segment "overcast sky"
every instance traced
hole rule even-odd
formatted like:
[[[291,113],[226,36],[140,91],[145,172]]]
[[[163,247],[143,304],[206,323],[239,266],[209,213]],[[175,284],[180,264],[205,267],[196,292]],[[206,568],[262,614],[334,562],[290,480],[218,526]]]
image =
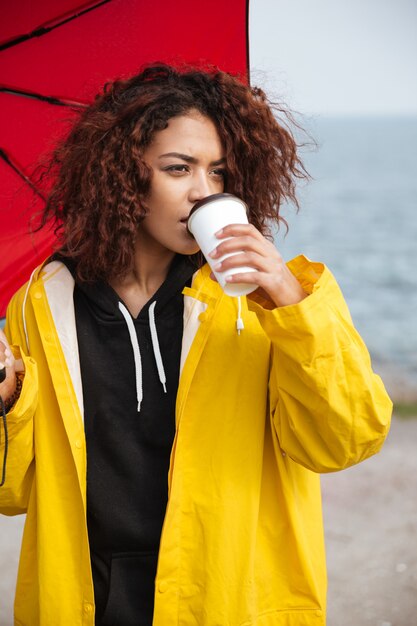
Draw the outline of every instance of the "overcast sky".
[[[250,0],[249,40],[250,44],[251,81],[284,96],[290,106],[304,114],[357,115],[364,114],[417,115],[417,0]]]

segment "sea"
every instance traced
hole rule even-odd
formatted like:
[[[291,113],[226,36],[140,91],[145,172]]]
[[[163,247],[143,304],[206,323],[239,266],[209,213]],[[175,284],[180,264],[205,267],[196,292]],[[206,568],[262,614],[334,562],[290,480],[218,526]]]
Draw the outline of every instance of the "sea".
[[[308,183],[299,186],[299,212],[289,205],[282,208],[289,227],[288,234],[281,228],[276,235],[275,242],[286,261],[301,253],[316,261],[324,262],[336,277],[347,301],[355,324],[368,346],[376,369],[391,380],[391,386],[404,384],[410,393],[417,393],[417,117],[317,118],[305,120],[304,126],[316,144],[304,137],[305,146],[300,148],[302,159],[312,178]]]

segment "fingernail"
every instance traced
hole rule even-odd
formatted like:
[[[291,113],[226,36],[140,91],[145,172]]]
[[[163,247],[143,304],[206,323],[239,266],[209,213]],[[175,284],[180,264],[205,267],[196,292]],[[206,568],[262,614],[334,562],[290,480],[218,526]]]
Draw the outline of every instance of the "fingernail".
[[[212,258],[214,258],[216,256],[217,252],[217,248],[214,249],[210,252],[208,256]]]
[[[220,263],[218,263],[214,266],[214,270],[217,271],[219,271],[221,269],[222,265],[221,261]]]
[[[219,236],[223,233],[223,229],[221,229],[215,233],[215,236]]]
[[[12,362],[10,358],[6,358],[5,362],[5,366],[8,367],[10,367],[12,364]]]
[[[5,356],[8,357],[12,356],[11,355],[11,352],[7,347],[5,351]]]
[[[0,362],[0,370],[2,370],[6,367],[5,366],[4,364]]]

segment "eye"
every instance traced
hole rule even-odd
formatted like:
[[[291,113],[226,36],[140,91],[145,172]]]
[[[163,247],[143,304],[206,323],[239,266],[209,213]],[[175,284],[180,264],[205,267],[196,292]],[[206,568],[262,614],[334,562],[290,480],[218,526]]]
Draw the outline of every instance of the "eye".
[[[174,164],[163,168],[163,171],[165,171],[175,176],[176,175],[181,175],[188,172],[189,170],[189,166],[184,164]]]
[[[227,173],[226,169],[222,168],[216,168],[210,172],[211,176],[219,180],[224,181],[225,181],[227,177]]]

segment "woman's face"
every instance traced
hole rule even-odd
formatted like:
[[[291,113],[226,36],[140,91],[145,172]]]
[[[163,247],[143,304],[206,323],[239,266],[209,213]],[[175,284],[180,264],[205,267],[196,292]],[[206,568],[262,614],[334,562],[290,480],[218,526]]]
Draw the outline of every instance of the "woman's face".
[[[189,255],[198,252],[198,246],[187,230],[187,219],[191,209],[196,202],[210,195],[224,191],[225,169],[225,159],[224,150],[215,125],[210,119],[195,111],[191,111],[187,114],[170,119],[166,129],[156,132],[152,142],[144,152],[143,159],[153,170],[150,191],[146,199],[147,215],[140,224],[138,236],[138,245],[156,253],[172,252]]]

